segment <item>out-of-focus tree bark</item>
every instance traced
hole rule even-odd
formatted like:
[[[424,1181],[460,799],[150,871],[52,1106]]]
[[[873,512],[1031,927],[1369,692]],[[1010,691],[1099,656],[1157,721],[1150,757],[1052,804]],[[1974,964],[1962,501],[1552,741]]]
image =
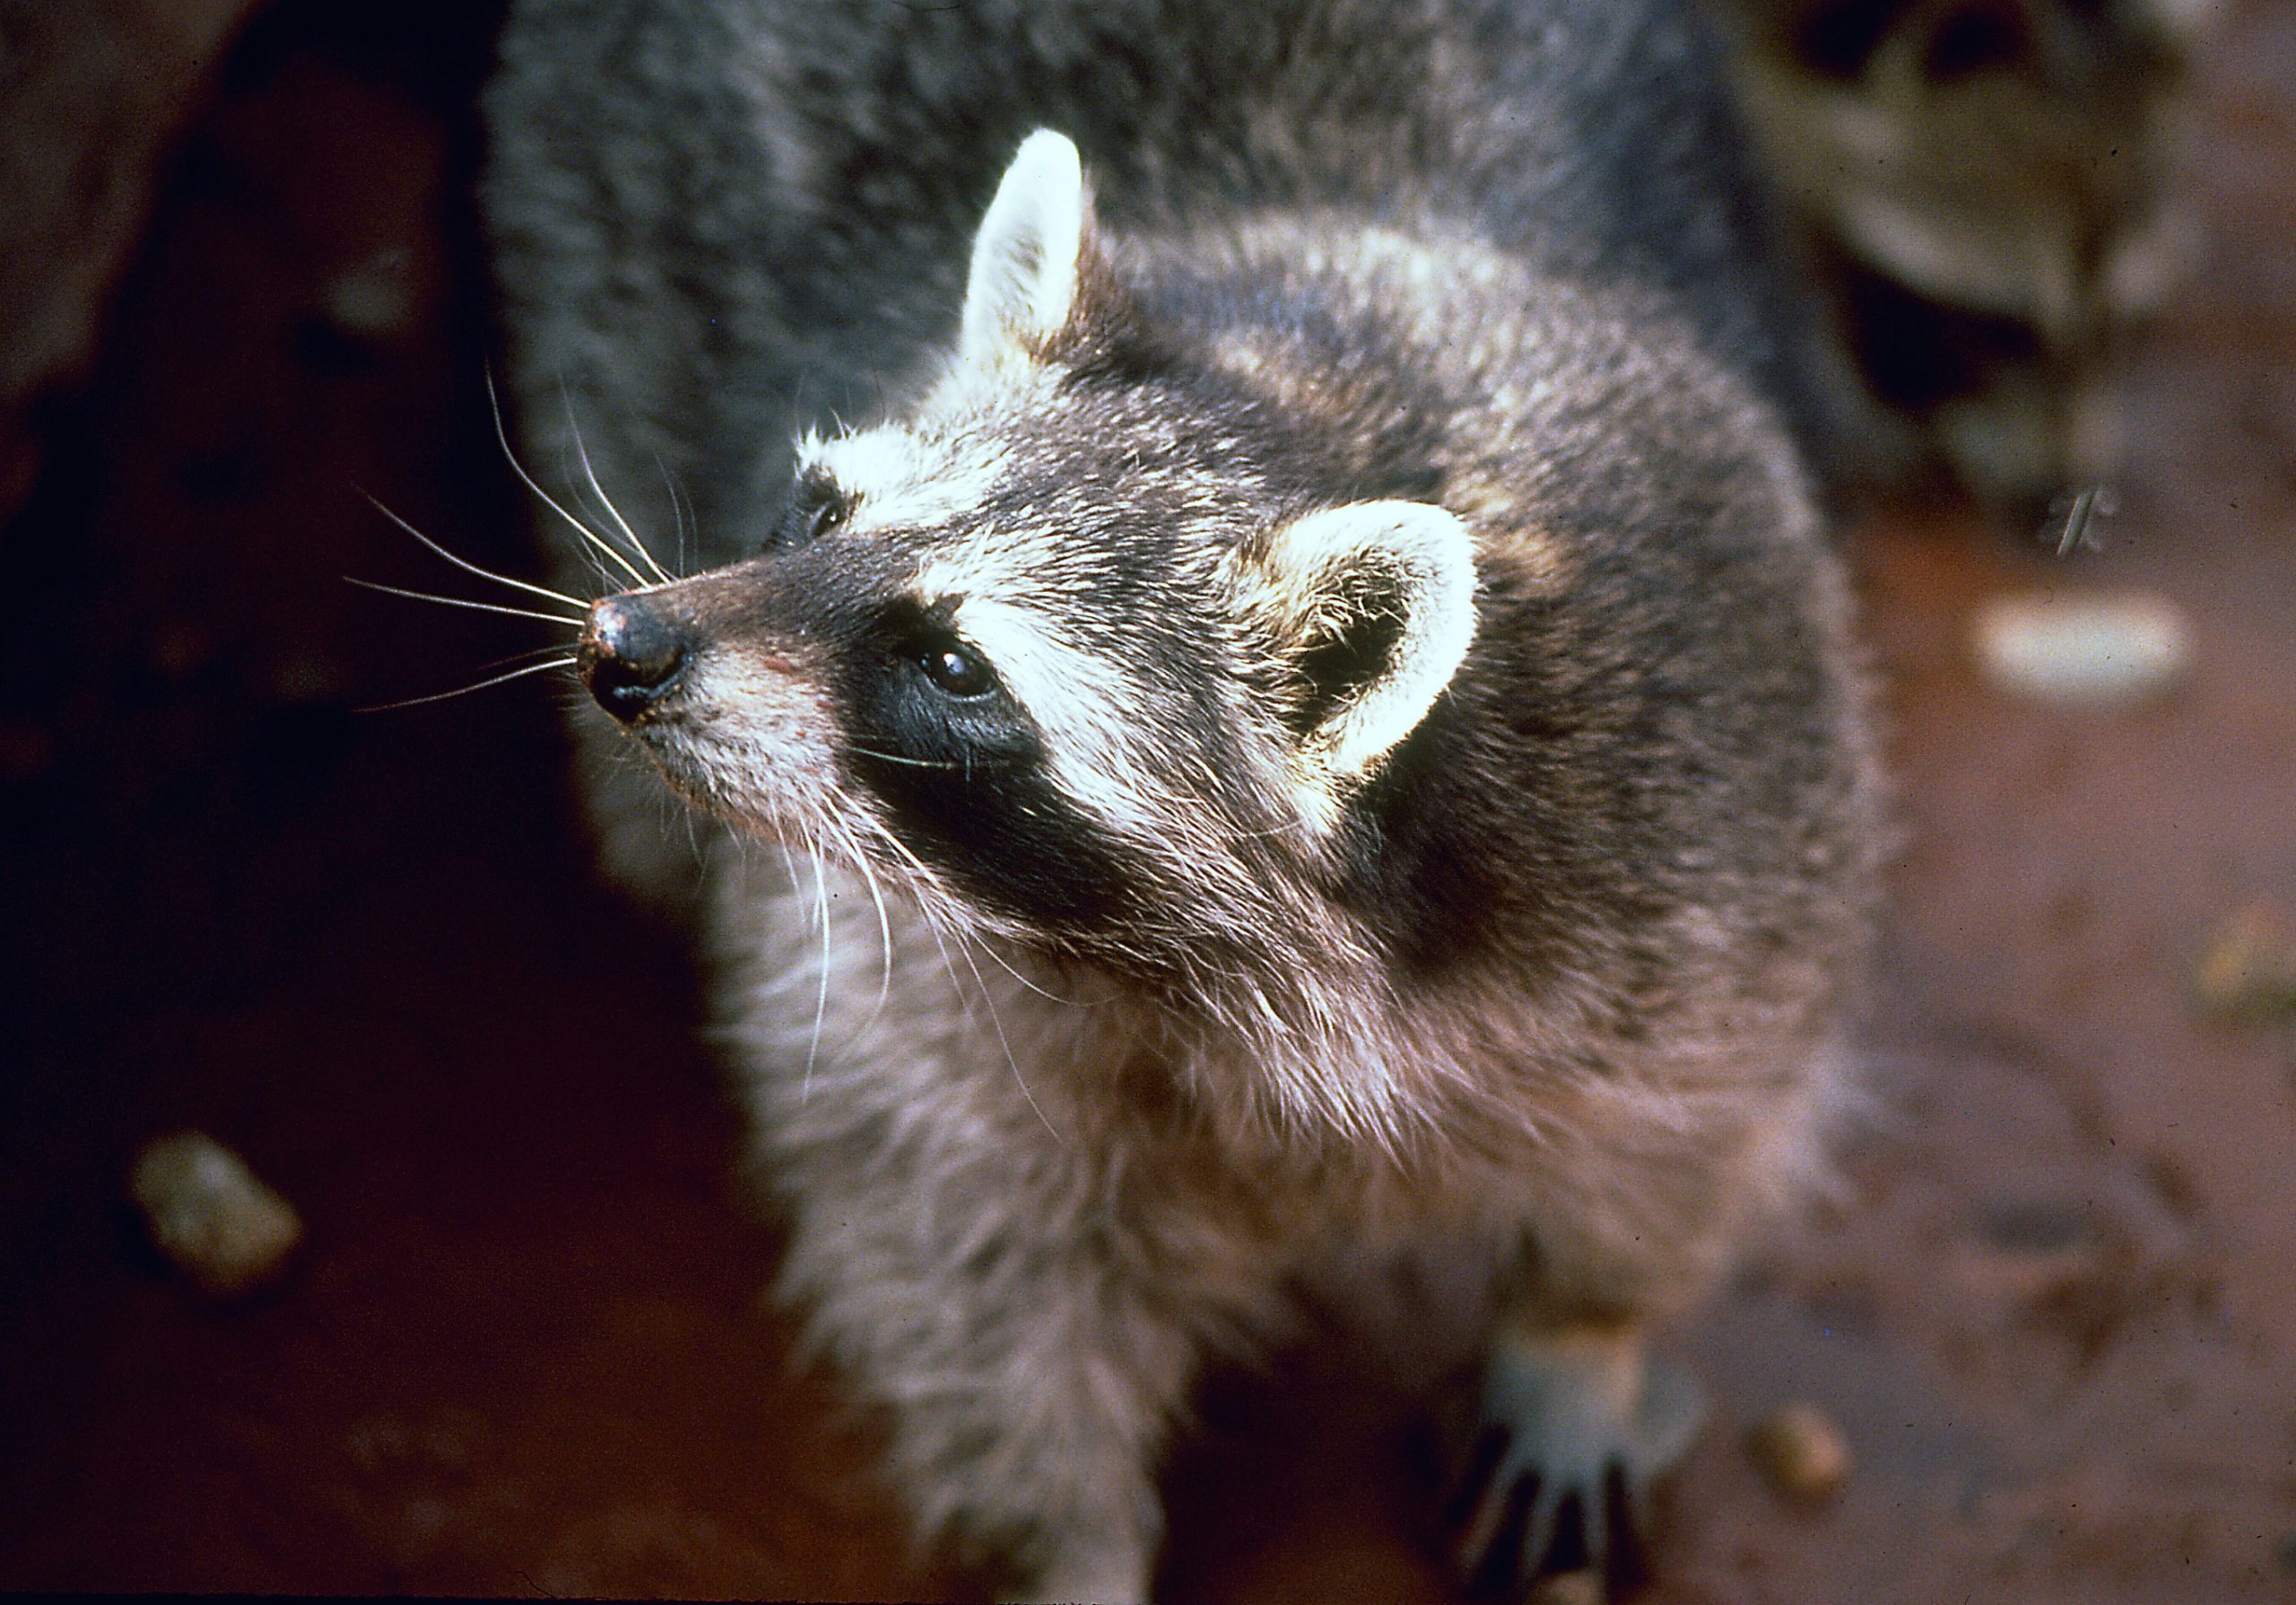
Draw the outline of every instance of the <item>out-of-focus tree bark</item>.
[[[0,0],[0,522],[17,510],[37,476],[42,449],[38,403],[79,380],[90,364],[111,294],[148,217],[156,170],[218,63],[227,41],[260,0]]]

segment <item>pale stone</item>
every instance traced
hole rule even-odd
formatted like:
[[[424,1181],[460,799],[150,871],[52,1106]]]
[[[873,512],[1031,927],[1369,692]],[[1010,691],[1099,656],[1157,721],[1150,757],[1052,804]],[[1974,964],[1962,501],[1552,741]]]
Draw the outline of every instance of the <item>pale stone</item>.
[[[2132,707],[2166,692],[2185,677],[2194,659],[2190,631],[2181,612],[2167,599],[2142,592],[2100,596],[2035,595],[1996,598],[1981,607],[1974,624],[1979,663],[1992,684],[2038,701],[2103,709]]]
[[[292,1207],[253,1174],[237,1156],[201,1132],[184,1132],[153,1141],[139,1156],[129,1180],[129,1191],[144,1216],[155,1244],[170,1261],[208,1295],[224,1297],[254,1291],[277,1279],[301,1235],[301,1224]]]
[[[1760,1422],[1749,1435],[1748,1449],[1769,1481],[1781,1493],[1814,1502],[1831,1496],[1847,1478],[1852,1464],[1848,1443],[1837,1426],[1816,1408],[1802,1401],[1783,1406]]]

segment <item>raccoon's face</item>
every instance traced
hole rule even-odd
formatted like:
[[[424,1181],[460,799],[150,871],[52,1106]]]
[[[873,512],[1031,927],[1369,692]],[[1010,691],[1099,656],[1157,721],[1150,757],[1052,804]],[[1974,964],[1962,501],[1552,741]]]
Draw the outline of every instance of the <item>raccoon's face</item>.
[[[1323,504],[1272,419],[1144,329],[1098,246],[1074,146],[1042,132],[1022,147],[976,240],[959,347],[938,386],[908,419],[801,446],[794,496],[753,559],[686,580],[604,599],[594,606],[579,654],[587,685],[690,799],[754,832],[860,856],[908,879],[934,906],[1004,934],[1162,973],[1204,963],[1265,964],[1326,917],[1312,890],[1336,854],[1350,798],[1428,711],[1463,659],[1474,628],[1474,568],[1466,529],[1446,510],[1404,501]]]

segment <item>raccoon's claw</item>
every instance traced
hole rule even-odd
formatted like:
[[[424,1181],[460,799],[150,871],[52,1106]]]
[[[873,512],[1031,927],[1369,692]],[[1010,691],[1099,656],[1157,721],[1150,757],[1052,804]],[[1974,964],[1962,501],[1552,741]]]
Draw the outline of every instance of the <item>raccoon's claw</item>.
[[[1493,1343],[1465,1431],[1457,1435],[1455,1482],[1446,1510],[1457,1570],[1471,1584],[1511,1596],[1521,1594],[1544,1576],[1584,1569],[1600,1574],[1613,1594],[1637,1582],[1650,1529],[1652,1488],[1685,1452],[1705,1415],[1701,1391],[1687,1374],[1662,1361],[1646,1361],[1632,1334],[1577,1333],[1536,1337],[1510,1334]]]

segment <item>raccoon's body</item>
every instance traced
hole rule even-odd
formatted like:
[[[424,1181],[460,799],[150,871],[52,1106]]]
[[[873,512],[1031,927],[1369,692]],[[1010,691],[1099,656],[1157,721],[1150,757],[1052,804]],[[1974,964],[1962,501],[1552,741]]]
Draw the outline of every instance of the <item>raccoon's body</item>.
[[[791,1222],[785,1283],[859,1393],[888,1409],[893,1476],[926,1530],[1002,1557],[1026,1597],[1143,1597],[1159,1538],[1156,1463],[1202,1358],[1274,1333],[1299,1285],[1335,1259],[1435,1252],[1470,1268],[1492,1448],[1469,1465],[1460,1560],[1508,1576],[1605,1557],[1694,1418],[1677,1379],[1643,1365],[1641,1326],[1696,1299],[1748,1226],[1809,1178],[1844,1086],[1843,1018],[1861,962],[1875,858],[1874,783],[1842,581],[1813,504],[1793,327],[1702,39],[1667,6],[1638,2],[865,5],[526,0],[508,34],[489,191],[526,429],[547,464],[571,446],[658,531],[692,520],[724,567],[597,602],[581,653],[594,695],[684,797],[733,828],[709,860],[708,926],[763,1168]]]

